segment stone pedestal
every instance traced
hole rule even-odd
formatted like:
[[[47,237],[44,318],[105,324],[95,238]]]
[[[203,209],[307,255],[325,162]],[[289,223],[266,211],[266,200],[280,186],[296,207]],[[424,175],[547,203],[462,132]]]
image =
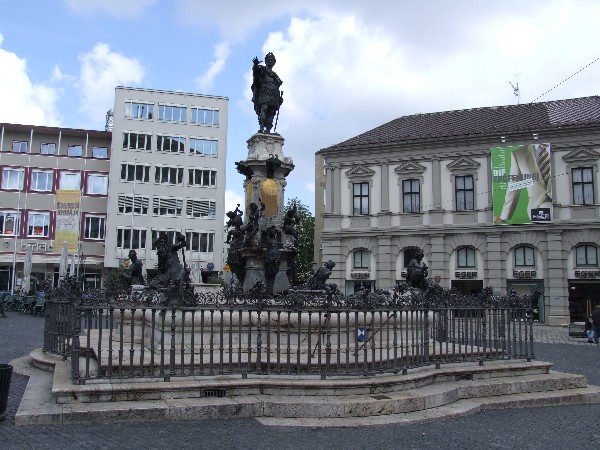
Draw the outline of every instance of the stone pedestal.
[[[251,233],[245,232],[243,245],[237,252],[244,258],[245,272],[243,290],[248,293],[259,281],[265,286],[269,294],[279,294],[288,290],[289,286],[287,274],[290,259],[294,258],[297,252],[291,235],[287,235],[283,229],[284,215],[284,193],[287,182],[286,177],[295,168],[292,159],[283,155],[284,138],[278,134],[256,133],[248,141],[248,158],[236,163],[238,171],[247,177],[244,182],[245,200],[245,228],[253,213],[250,204],[256,205],[260,213],[258,220],[258,230]]]

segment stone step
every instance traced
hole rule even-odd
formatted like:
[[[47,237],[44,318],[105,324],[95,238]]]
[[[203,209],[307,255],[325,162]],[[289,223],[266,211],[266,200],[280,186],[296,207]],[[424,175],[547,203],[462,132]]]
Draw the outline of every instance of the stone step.
[[[293,418],[257,417],[258,421],[265,425],[272,426],[295,426],[319,428],[332,427],[355,427],[377,425],[421,423],[441,419],[446,419],[474,413],[488,409],[500,409],[538,407],[594,403],[600,403],[600,388],[593,386],[567,390],[512,394],[508,395],[476,398],[459,400],[449,404],[424,410],[402,413],[363,417],[321,418]]]
[[[308,426],[354,426],[393,423],[410,423],[471,413],[482,409],[523,407],[586,403],[600,403],[600,388],[587,386],[584,376],[555,372],[482,378],[464,378],[430,384],[410,390],[343,395],[301,395],[305,384],[356,383],[361,380],[310,380],[298,387],[299,380],[278,380],[280,384],[294,382],[296,395],[260,394],[199,398],[169,398],[169,390],[162,398],[154,400],[135,400],[136,394],[132,393],[129,401],[110,401],[91,403],[56,404],[57,395],[52,393],[53,374],[36,369],[31,370],[40,373],[32,375],[15,419],[16,425],[63,423],[98,423],[112,421],[192,420],[234,418],[256,418],[267,425]],[[158,390],[166,384],[156,380],[153,384]],[[91,385],[86,387],[99,389],[100,385]]]

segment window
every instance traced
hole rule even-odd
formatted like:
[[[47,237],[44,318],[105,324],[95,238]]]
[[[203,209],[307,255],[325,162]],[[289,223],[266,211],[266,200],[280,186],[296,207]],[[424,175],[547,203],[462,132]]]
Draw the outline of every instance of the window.
[[[573,203],[576,205],[587,205],[594,204],[594,193],[593,170],[592,168],[580,168],[572,170]]]
[[[149,175],[150,167],[149,165],[135,164],[121,164],[121,181],[149,182]]]
[[[54,155],[56,150],[56,147],[54,143],[42,143],[40,149],[40,153],[46,155]]]
[[[370,253],[365,250],[358,250],[353,253],[353,269],[368,269],[370,266]]]
[[[217,171],[212,169],[189,169],[189,173],[188,186],[216,186]]]
[[[469,210],[474,210],[474,181],[472,175],[465,176],[455,176],[456,202],[456,210],[460,211]]]
[[[146,229],[130,228],[117,228],[117,248],[122,249],[146,249]]]
[[[164,166],[160,167],[155,167],[155,182],[165,184],[183,184],[183,168]]]
[[[106,218],[103,216],[92,216],[86,215],[85,220],[85,226],[84,235],[85,239],[103,240],[105,236],[105,226]]]
[[[152,230],[152,235],[151,248],[152,250],[156,250],[156,242],[159,238],[160,234],[165,233],[167,234],[167,239],[171,244],[175,244],[174,238],[175,240],[175,231],[171,230],[168,231],[164,230]]]
[[[123,135],[123,149],[141,150],[150,151],[152,149],[151,145],[152,135],[144,133],[124,132]]]
[[[157,135],[157,151],[163,152],[180,153],[184,153],[185,149],[185,143],[186,139],[185,136],[165,135]]]
[[[118,212],[121,214],[130,214],[132,213],[142,215],[147,215],[149,206],[149,196],[140,196],[136,195],[134,198],[132,195],[119,194],[118,199]]]
[[[30,212],[28,215],[28,219],[27,236],[40,237],[49,237],[49,230],[50,214],[46,213]]]
[[[106,175],[89,174],[87,180],[87,194],[102,195],[107,195],[108,181],[108,176]]]
[[[194,138],[190,137],[190,153],[196,155],[215,157],[218,155],[218,141],[209,139]]]
[[[418,179],[408,179],[402,181],[403,189],[403,212],[408,213],[420,213],[420,183]]]
[[[535,266],[534,249],[530,247],[526,246],[516,247],[514,253],[515,262],[515,266],[527,266],[531,267]]]
[[[190,250],[194,252],[214,252],[214,240],[215,234],[212,232],[186,232],[186,242],[187,240],[186,250]]]
[[[13,141],[12,150],[13,152],[22,153],[26,153],[27,151],[27,141]]]
[[[92,152],[92,156],[95,158],[99,158],[106,159],[108,156],[108,152],[107,147],[93,147]]]
[[[458,268],[476,268],[475,261],[475,249],[466,247],[464,248],[460,248],[457,252],[457,264]]]
[[[0,211],[0,235],[9,235],[14,236],[18,229],[19,217],[18,212],[12,211]]]
[[[31,174],[31,189],[37,191],[45,191],[47,192],[52,191],[53,181],[53,171],[41,171],[33,170]]]
[[[353,215],[360,215],[369,214],[369,182],[363,182],[361,183],[353,183]]]
[[[62,190],[80,190],[80,173],[70,172],[61,172],[59,180],[59,188]]]
[[[576,266],[592,266],[597,267],[598,263],[597,258],[597,247],[590,245],[583,245],[576,247]]]
[[[183,198],[163,197],[153,197],[153,214],[157,216],[180,216],[182,211],[183,202]]]
[[[131,119],[144,119],[151,120],[153,117],[153,111],[154,103],[137,102],[131,101],[125,101],[125,117]]]
[[[186,205],[186,214],[188,218],[209,218],[214,219],[216,211],[216,202],[212,200],[206,200],[188,199]]]
[[[159,120],[171,122],[186,123],[186,113],[187,107],[185,106],[168,105],[164,104],[159,104]]]
[[[197,125],[211,126],[218,127],[219,125],[219,110],[206,109],[193,107],[191,109],[191,123]]]
[[[23,189],[24,169],[4,168],[2,172],[2,189]]]
[[[82,155],[82,145],[68,145],[67,155],[73,157],[81,157]]]

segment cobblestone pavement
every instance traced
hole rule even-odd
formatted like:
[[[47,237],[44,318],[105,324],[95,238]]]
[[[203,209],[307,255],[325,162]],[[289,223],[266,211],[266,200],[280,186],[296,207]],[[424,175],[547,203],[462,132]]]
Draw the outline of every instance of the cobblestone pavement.
[[[357,428],[322,428],[266,427],[252,419],[212,420],[193,422],[169,422],[109,423],[97,425],[14,426],[14,417],[27,382],[27,377],[13,373],[6,421],[0,423],[0,448],[5,449],[202,449],[206,448],[263,449],[325,448],[330,449],[441,449],[545,449],[600,448],[600,405],[582,405],[488,411],[462,417],[422,424],[377,426]],[[589,384],[600,385],[600,348],[580,338],[569,338],[566,328],[535,325],[534,332],[536,359],[554,362],[554,370],[584,374],[588,379]],[[6,363],[42,345],[43,319],[9,312],[7,319],[0,318],[0,363]]]

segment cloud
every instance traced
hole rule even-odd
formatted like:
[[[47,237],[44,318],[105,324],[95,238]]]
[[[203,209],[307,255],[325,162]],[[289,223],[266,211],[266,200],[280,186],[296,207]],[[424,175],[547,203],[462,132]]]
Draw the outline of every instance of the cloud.
[[[89,117],[93,124],[97,126],[104,124],[105,114],[114,104],[115,87],[121,85],[129,86],[140,84],[145,76],[145,70],[141,63],[135,58],[129,58],[117,52],[112,52],[107,44],[97,43],[92,50],[79,56],[81,71],[76,86],[80,93],[81,102],[80,110]]]
[[[209,67],[206,72],[197,78],[196,81],[200,92],[207,92],[213,89],[214,79],[222,71],[230,54],[230,48],[229,44],[225,42],[222,42],[214,46],[215,59],[211,62]]]
[[[40,83],[34,83],[29,77],[27,69],[27,63],[25,58],[19,58],[16,54],[0,48],[0,89],[0,122],[34,125],[57,126],[61,124],[60,116],[56,108],[56,103],[58,99],[58,90]],[[3,37],[0,33],[0,47],[3,42]]]
[[[226,211],[231,211],[235,209],[236,205],[241,205],[241,209],[243,210],[245,206],[245,200],[243,195],[243,191],[241,192],[231,189],[226,189],[225,194],[225,202],[224,206],[226,209]],[[228,219],[225,217],[225,221]]]
[[[155,4],[158,0],[63,0],[66,5],[74,12],[81,15],[92,16],[100,13],[121,18],[127,18],[141,16],[145,10]]]

